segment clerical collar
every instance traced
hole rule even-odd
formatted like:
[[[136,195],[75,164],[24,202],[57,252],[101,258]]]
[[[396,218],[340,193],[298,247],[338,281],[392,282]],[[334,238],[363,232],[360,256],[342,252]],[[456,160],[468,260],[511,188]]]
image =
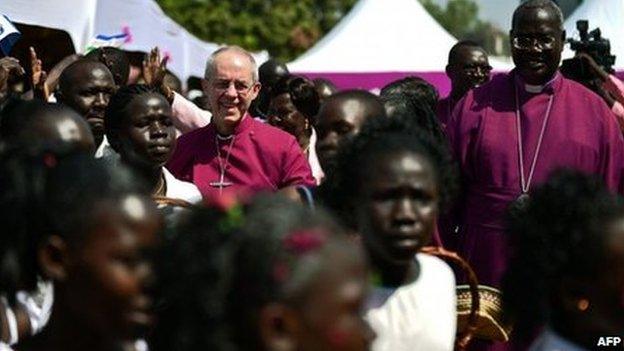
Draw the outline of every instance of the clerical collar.
[[[532,94],[538,94],[544,92],[549,92],[546,90],[552,90],[548,88],[552,88],[554,84],[558,77],[558,73],[555,73],[555,74],[551,80],[550,80],[546,83],[542,85],[532,85],[524,82],[522,78],[518,75],[516,73],[516,79],[517,79],[520,86],[523,87],[525,92]]]
[[[232,139],[234,135],[232,134],[226,136],[220,135],[222,134],[217,133],[217,135],[216,135],[219,140],[228,140]]]
[[[217,138],[220,140],[229,140],[235,135],[237,135],[241,133],[250,128],[253,124],[253,117],[251,117],[247,112],[242,118],[238,124],[234,129],[230,135],[220,135],[217,131]],[[213,123],[210,123],[214,126],[212,128],[216,129]]]

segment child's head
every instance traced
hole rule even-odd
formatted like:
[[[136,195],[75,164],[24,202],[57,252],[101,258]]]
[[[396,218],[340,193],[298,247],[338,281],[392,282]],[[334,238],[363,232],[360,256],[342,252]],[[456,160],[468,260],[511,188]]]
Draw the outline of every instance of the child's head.
[[[93,135],[87,122],[71,108],[63,105],[48,103],[37,100],[15,102],[11,107],[3,110],[0,126],[0,139],[8,143],[19,143],[30,148],[36,148],[45,145],[59,145],[64,144],[71,145],[88,152],[94,153],[96,149]]]
[[[610,193],[599,179],[573,171],[559,171],[551,176],[545,184],[535,190],[526,212],[512,216],[510,228],[511,242],[514,250],[503,285],[505,309],[515,321],[517,332],[524,335],[532,333],[536,327],[548,324],[565,337],[589,349],[593,348],[599,336],[616,335],[624,329],[624,206],[621,199]]]
[[[323,191],[328,203],[354,231],[360,234],[366,247],[374,261],[392,266],[409,264],[419,250],[430,242],[440,206],[448,204],[453,190],[455,174],[447,149],[414,126],[412,120],[399,117],[385,119],[376,119],[367,124],[358,135],[338,153],[336,170],[330,176]]]
[[[233,219],[241,218],[242,210],[236,209],[217,217],[200,211],[191,217],[192,227],[184,226],[175,239],[177,269],[175,293],[166,294],[170,299],[165,301],[174,317],[163,329],[177,336],[169,340],[176,345],[184,344],[180,350],[212,349],[219,350],[272,350],[279,346],[289,350],[366,350],[374,336],[361,316],[368,283],[365,259],[358,246],[348,241],[340,229],[329,219],[319,212],[311,212],[298,204],[274,197],[256,200],[245,212],[241,230],[232,230]],[[164,286],[173,286],[170,281],[163,281]]]
[[[161,167],[167,162],[172,153],[175,146],[175,130],[172,120],[172,110],[165,97],[157,91],[145,85],[129,85],[118,90],[116,94],[110,100],[106,113],[105,124],[106,134],[111,145],[120,155],[122,159],[133,168],[150,169]]]
[[[85,153],[60,153],[47,151],[36,155],[10,155],[3,159],[0,174],[4,197],[1,202],[4,225],[12,222],[10,234],[15,244],[20,269],[17,276],[18,288],[33,289],[37,274],[53,281],[55,288],[55,303],[52,318],[64,318],[76,322],[75,332],[87,332],[112,340],[133,340],[149,325],[151,301],[146,289],[151,279],[151,265],[146,254],[156,243],[156,234],[160,227],[160,219],[152,202],[139,188],[127,171],[109,166]]]

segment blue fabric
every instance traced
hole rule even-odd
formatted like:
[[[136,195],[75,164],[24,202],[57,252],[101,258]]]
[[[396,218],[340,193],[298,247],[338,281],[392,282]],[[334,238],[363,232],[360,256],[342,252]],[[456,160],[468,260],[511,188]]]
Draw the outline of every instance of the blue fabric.
[[[18,41],[21,36],[21,34],[6,16],[2,15],[0,18],[0,50],[4,56],[8,56],[9,55],[14,44]]]

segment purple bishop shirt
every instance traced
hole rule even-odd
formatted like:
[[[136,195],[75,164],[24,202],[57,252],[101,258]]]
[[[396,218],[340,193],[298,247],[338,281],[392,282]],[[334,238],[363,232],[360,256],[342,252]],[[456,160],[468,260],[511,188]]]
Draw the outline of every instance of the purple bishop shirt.
[[[223,194],[231,194],[247,196],[262,191],[276,191],[287,186],[300,185],[312,186],[316,184],[307,161],[294,137],[279,129],[255,120],[250,115],[245,115],[233,133],[234,137],[230,151],[230,140],[218,140],[221,162],[224,166],[228,152],[230,152],[224,176],[225,181],[234,184],[223,188]],[[194,183],[199,189],[205,199],[209,201],[216,199],[219,195],[219,188],[209,184],[219,181],[221,169],[216,147],[216,129],[213,124],[185,133],[178,139],[176,148],[166,168],[179,179]]]
[[[443,241],[454,240],[458,251],[474,268],[481,283],[498,288],[505,269],[509,251],[505,230],[505,219],[507,207],[521,194],[516,122],[515,87],[519,93],[524,167],[527,179],[544,119],[549,99],[553,95],[552,111],[545,131],[530,190],[547,179],[554,170],[565,167],[600,176],[611,190],[620,192],[624,158],[624,142],[614,116],[602,99],[576,82],[566,79],[559,74],[538,93],[529,93],[514,71],[508,74],[498,75],[489,83],[470,91],[457,105],[447,125],[447,132],[453,153],[460,166],[465,185],[456,223],[459,227],[459,234],[443,233]]]

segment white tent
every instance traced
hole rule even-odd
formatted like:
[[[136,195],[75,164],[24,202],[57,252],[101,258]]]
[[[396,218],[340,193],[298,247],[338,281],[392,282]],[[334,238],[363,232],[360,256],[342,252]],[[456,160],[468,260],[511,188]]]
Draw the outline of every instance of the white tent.
[[[458,41],[434,20],[418,0],[360,0],[346,16],[323,38],[314,46],[300,57],[287,65],[291,71],[314,76],[322,74],[335,80],[348,79],[357,79],[357,75],[376,73],[411,73],[421,75],[443,90],[449,89],[444,72],[450,48]],[[508,70],[512,65],[492,59],[490,64],[497,70]],[[335,74],[352,74],[348,77],[331,77]],[[359,86],[365,88],[373,88],[369,86]],[[393,78],[386,74],[387,79]],[[377,77],[369,77],[373,80]]]
[[[192,75],[203,76],[206,58],[221,45],[199,40],[167,16],[164,13],[154,0],[12,0],[10,1],[0,1],[0,14],[6,14],[12,21],[64,30],[70,35],[77,51],[82,52],[93,37],[98,34],[108,35],[122,33],[122,28],[127,27],[132,35],[132,41],[122,47],[127,50],[147,52],[156,45],[160,47],[162,51],[170,56],[169,68],[180,77],[187,77]],[[259,63],[268,59],[268,54],[264,51],[254,55]]]
[[[68,33],[72,40],[74,47],[78,50],[85,48],[89,41],[94,35],[96,14],[97,0],[57,0],[53,1],[45,0],[6,0],[0,2],[0,14],[7,15],[12,22],[17,22],[29,25],[34,25],[62,30]]]
[[[602,33],[602,36],[610,40],[611,44],[611,53],[617,56],[615,68],[620,70],[624,69],[624,0],[585,0],[565,22],[565,28],[568,36],[578,38],[578,32],[576,28],[576,20],[589,20],[589,26],[590,30],[599,27]],[[574,54],[568,48],[564,54],[564,57],[570,57]]]

